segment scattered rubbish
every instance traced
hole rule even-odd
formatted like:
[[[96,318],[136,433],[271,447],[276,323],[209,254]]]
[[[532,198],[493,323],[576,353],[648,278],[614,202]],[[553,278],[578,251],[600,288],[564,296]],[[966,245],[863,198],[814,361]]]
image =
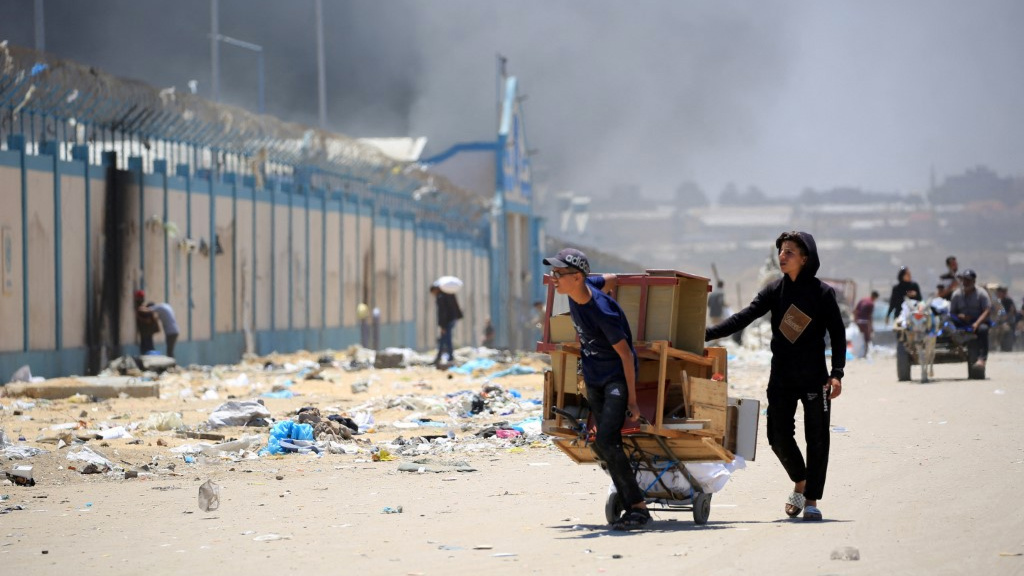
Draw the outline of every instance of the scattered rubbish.
[[[264,542],[284,540],[289,540],[293,537],[290,535],[284,535],[273,533],[257,536],[252,539],[255,541],[260,541]]]
[[[515,364],[506,369],[492,373],[487,376],[490,378],[498,378],[513,375],[535,374],[536,370],[531,367]]]
[[[145,398],[159,397],[159,383],[155,381],[147,381],[136,377],[104,375],[102,376],[82,376],[44,380],[40,382],[7,384],[5,392],[10,396],[22,396],[39,399],[67,399],[81,394],[89,398],[99,398],[103,399],[124,397]]]
[[[79,461],[87,464],[86,469],[88,469],[88,464],[92,464],[96,472],[113,470],[115,466],[111,461],[101,454],[84,445],[79,445],[70,449],[67,454],[68,461]],[[84,468],[82,473],[87,473]]]
[[[226,437],[222,434],[206,433],[183,430],[176,433],[175,436],[179,438],[214,440],[223,441]],[[166,441],[165,443],[161,445],[166,445]]]
[[[20,505],[15,505],[15,506],[0,508],[0,515],[6,514],[13,511],[20,511],[25,510],[24,506]]]
[[[1006,393],[1004,390],[1000,389],[996,389],[995,391],[994,389],[994,394],[999,395],[1005,395]]]
[[[401,514],[403,511],[403,507],[400,505],[394,508],[389,506],[383,508],[381,511],[382,514]]]
[[[475,472],[477,470],[464,461],[445,461],[427,457],[414,460],[410,462],[403,462],[399,464],[398,470],[408,472],[426,472],[439,473],[462,472]]]
[[[261,450],[259,454],[283,454],[290,451],[300,451],[299,447],[310,447],[314,439],[312,426],[308,424],[302,424],[289,420],[274,423],[271,429],[267,446]],[[292,441],[308,441],[310,445],[298,444]]]
[[[2,429],[0,429],[0,453],[8,459],[13,460],[27,459],[48,452],[42,449],[23,445],[17,445],[13,443]],[[20,443],[25,441],[23,436],[19,437]]]
[[[463,365],[450,368],[448,371],[463,374],[472,374],[478,370],[486,370],[494,367],[497,363],[493,360],[488,358],[477,358],[461,364]]]
[[[209,512],[217,510],[220,504],[219,498],[220,496],[220,487],[211,480],[208,480],[200,486],[198,494],[198,504],[200,509],[205,512]]]
[[[247,453],[253,453],[262,443],[262,438],[258,435],[246,435],[239,439],[220,443],[212,445],[201,445],[200,452],[205,455],[211,457],[231,457],[237,455],[244,455]]]
[[[35,486],[35,481],[33,477],[33,466],[20,465],[15,467],[9,471],[5,472],[6,478],[16,485],[23,486]]]
[[[209,416],[208,423],[212,428],[227,426],[268,426],[271,418],[271,412],[261,403],[257,401],[229,401],[216,408]]]
[[[400,350],[395,350],[389,349],[376,353],[374,360],[374,368],[379,369],[389,369],[400,368],[407,365],[406,357],[404,352]]]
[[[481,544],[473,547],[474,550],[488,550],[493,549],[493,545],[487,544]]]
[[[35,379],[32,377],[30,367],[27,365],[23,365],[13,373],[9,380],[10,383],[19,382],[23,382],[30,383],[45,380],[44,378],[39,378]]]
[[[126,438],[131,439],[132,437],[123,426],[117,426],[109,429],[101,430],[99,434],[102,439],[106,440],[122,438]]]
[[[267,392],[260,395],[265,398],[284,399],[288,399],[293,398],[296,394],[291,390],[287,389],[283,389],[283,390]]]
[[[847,428],[843,426],[831,426],[831,431],[835,433],[844,433],[849,432]]]
[[[847,546],[835,549],[831,552],[831,560],[857,561],[860,560],[859,550],[854,547]]]

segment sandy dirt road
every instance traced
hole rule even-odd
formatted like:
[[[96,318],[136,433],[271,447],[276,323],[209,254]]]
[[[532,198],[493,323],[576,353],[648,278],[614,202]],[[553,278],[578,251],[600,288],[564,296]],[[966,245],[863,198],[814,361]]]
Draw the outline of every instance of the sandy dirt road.
[[[757,457],[713,497],[710,522],[698,527],[686,512],[658,513],[648,531],[624,533],[609,531],[602,515],[608,477],[596,467],[577,466],[552,446],[455,455],[478,469],[474,472],[414,473],[397,471],[397,462],[373,462],[357,455],[264,457],[258,460],[178,466],[181,476],[124,479],[55,471],[34,487],[2,486],[0,493],[10,496],[0,507],[25,507],[0,516],[0,572],[11,574],[439,574],[1024,574],[1024,354],[992,354],[986,381],[967,381],[965,365],[937,365],[932,383],[897,383],[891,356],[849,362],[843,395],[834,404],[831,466],[825,496],[819,503],[827,520],[819,524],[787,519],[782,508],[791,486],[765,440],[762,420]],[[766,368],[757,362],[730,366],[730,384],[744,394],[762,397]],[[215,512],[201,512],[196,504],[198,487],[209,478],[221,485],[221,506]],[[541,376],[516,376],[513,386],[540,397]],[[34,462],[38,471],[60,464],[44,456]],[[851,549],[860,560],[831,559]],[[422,374],[443,386],[443,375]],[[117,399],[103,409],[119,410]],[[0,425],[11,429],[10,415]]]

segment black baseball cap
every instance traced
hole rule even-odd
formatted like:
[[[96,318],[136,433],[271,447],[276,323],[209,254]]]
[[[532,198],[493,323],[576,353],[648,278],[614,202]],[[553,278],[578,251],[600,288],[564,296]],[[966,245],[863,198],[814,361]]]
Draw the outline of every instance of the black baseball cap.
[[[962,272],[958,274],[961,278],[968,278],[972,280],[976,280],[977,276],[976,272],[972,269],[967,269]]]
[[[548,266],[564,268],[573,268],[581,272],[585,275],[590,274],[590,267],[589,262],[586,256],[582,251],[572,248],[564,248],[556,254],[556,256],[544,259],[543,264]]]

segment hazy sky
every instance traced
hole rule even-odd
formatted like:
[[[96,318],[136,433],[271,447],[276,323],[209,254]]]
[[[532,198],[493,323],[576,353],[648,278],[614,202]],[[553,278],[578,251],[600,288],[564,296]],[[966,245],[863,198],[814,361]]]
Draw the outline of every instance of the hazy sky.
[[[1024,176],[1024,2],[1013,0],[782,0],[776,1],[616,0],[403,0],[355,2],[324,0],[328,57],[330,126],[354,136],[426,135],[432,141],[427,152],[438,152],[459,141],[493,139],[496,122],[496,53],[508,56],[508,71],[520,78],[538,185],[602,195],[615,184],[637,184],[650,196],[667,196],[685,179],[693,179],[714,196],[727,183],[758,186],[771,196],[792,195],[807,187],[859,186],[872,191],[922,191],[933,168],[939,178],[984,163],[1004,175]],[[47,48],[54,53],[162,87],[200,79],[200,93],[209,88],[209,0],[46,0]],[[221,32],[264,45],[268,59],[268,111],[287,120],[316,123],[315,55],[312,0],[221,0]],[[225,101],[255,107],[255,64],[250,55],[225,47],[222,82]],[[32,1],[1,0],[0,38],[32,46]]]

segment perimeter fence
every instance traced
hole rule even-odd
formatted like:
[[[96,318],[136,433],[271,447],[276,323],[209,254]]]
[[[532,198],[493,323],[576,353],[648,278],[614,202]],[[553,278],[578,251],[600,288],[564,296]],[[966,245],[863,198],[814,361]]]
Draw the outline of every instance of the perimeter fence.
[[[429,348],[434,342],[434,306],[425,289],[432,277],[451,274],[467,278],[467,318],[456,337],[471,345],[488,310],[491,199],[468,192],[415,164],[396,162],[374,147],[346,137],[207,100],[172,88],[160,89],[26,49],[1,44],[0,57],[0,222],[3,257],[0,309],[6,325],[21,327],[0,335],[0,370],[25,361],[46,362],[58,373],[97,369],[111,355],[136,350],[131,292],[143,288],[151,300],[171,303],[183,321],[180,354],[185,362],[235,361],[243,351],[338,348],[353,343]],[[379,333],[368,331],[356,311],[362,302],[378,310]]]

